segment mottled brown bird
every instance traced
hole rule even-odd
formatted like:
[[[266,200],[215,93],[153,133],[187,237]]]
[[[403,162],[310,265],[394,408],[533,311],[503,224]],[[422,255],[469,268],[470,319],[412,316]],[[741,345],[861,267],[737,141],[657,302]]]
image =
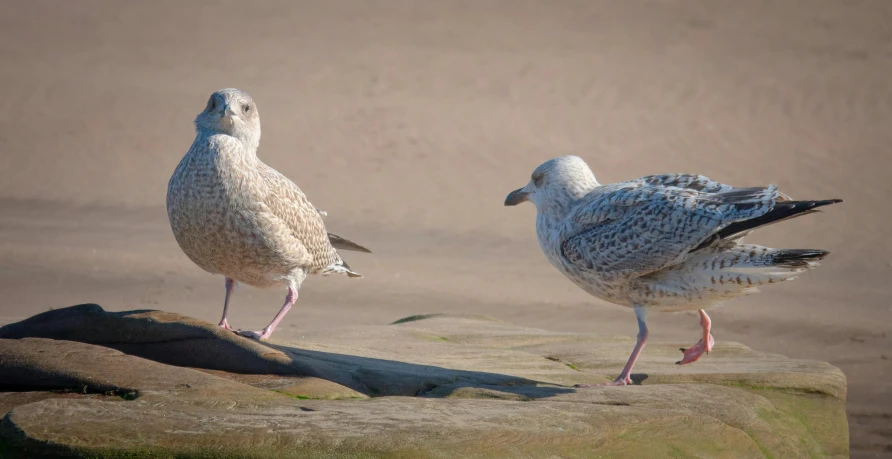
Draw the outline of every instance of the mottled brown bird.
[[[241,335],[262,340],[268,338],[296,300],[301,283],[311,274],[345,274],[351,277],[361,277],[341,259],[336,249],[370,252],[364,247],[326,231],[322,218],[325,213],[316,209],[293,182],[256,157],[261,133],[259,115],[256,104],[248,94],[237,89],[223,89],[212,94],[205,109],[195,118],[196,136],[191,147],[179,164],[169,182],[167,198],[168,215],[175,238],[186,255],[201,268],[211,273],[225,276],[226,293],[221,327],[231,330],[226,318],[233,288],[238,282],[257,287],[287,286],[288,292],[285,304],[267,327],[260,331],[236,331]]]

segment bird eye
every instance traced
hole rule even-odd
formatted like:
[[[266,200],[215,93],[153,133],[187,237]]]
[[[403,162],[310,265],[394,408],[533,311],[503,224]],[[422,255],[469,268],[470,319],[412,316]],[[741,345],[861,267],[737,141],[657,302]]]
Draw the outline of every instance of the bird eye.
[[[538,172],[540,173],[534,173],[531,178],[533,182],[537,187],[542,185],[542,184],[544,177],[544,173]]]
[[[249,113],[250,109],[250,105],[246,105],[248,104],[244,105],[243,106],[243,110],[245,114]]]
[[[211,111],[215,110],[216,106],[216,99],[212,97],[209,101],[208,108],[209,111]]]

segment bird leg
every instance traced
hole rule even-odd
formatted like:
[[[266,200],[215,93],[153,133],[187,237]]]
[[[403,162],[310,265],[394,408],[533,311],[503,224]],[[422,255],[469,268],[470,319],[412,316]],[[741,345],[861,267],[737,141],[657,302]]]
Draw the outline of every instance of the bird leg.
[[[284,317],[296,301],[298,296],[297,288],[293,286],[288,286],[288,293],[284,304],[280,310],[269,325],[260,331],[246,331],[240,330],[236,332],[239,335],[260,340],[267,340],[278,324]]]
[[[624,368],[618,378],[609,383],[599,384],[578,384],[573,387],[581,388],[597,386],[621,386],[634,384],[629,376],[637,359],[645,347],[648,336],[648,329],[646,323],[647,310],[643,307],[634,306],[639,328],[636,344]]]
[[[222,318],[218,325],[226,330],[233,330],[230,326],[227,321],[227,317],[229,301],[234,287],[235,283],[233,279],[227,277],[225,280],[225,285],[226,291],[224,303],[224,309]]]
[[[709,317],[703,309],[699,309],[700,321],[703,332],[703,337],[693,347],[686,349],[682,348],[680,349],[684,355],[683,359],[675,363],[681,365],[694,362],[698,360],[704,352],[707,354],[711,351],[714,345],[714,339],[710,332],[711,328],[711,321]]]

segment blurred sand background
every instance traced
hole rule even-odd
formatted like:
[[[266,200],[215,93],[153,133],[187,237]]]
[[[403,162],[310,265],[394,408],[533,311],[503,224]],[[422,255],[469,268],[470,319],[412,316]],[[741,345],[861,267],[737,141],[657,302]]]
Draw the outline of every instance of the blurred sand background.
[[[178,2],[56,1],[0,1],[0,301],[4,321],[83,302],[96,302],[111,310],[161,308],[216,322],[222,310],[223,280],[199,270],[179,250],[168,226],[164,204],[168,178],[193,139],[192,121],[214,89],[243,88],[257,100],[264,130],[259,157],[297,182],[317,207],[329,212],[328,229],[373,248],[374,255],[343,255],[366,279],[310,278],[280,329],[282,333],[346,324],[384,324],[411,314],[432,312],[477,313],[522,325],[561,331],[636,334],[632,311],[592,299],[548,265],[535,240],[534,207],[503,208],[505,194],[525,184],[533,168],[553,155],[576,154],[587,160],[602,184],[662,172],[693,172],[742,187],[775,183],[796,199],[845,198],[845,204],[755,233],[749,241],[777,247],[827,249],[834,253],[819,270],[711,312],[717,342],[735,340],[759,350],[831,362],[846,371],[854,458],[892,453],[892,205],[892,2],[876,1],[479,1]],[[285,291],[242,288],[235,295],[229,323],[241,328],[263,327],[278,309]],[[658,314],[651,318],[651,340],[695,343],[700,329],[694,314]],[[717,351],[695,365],[723,358]]]

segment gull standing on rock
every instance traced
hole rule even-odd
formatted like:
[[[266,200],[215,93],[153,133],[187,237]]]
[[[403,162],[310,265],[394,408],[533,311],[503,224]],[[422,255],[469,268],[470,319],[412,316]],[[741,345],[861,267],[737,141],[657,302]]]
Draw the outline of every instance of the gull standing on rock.
[[[726,300],[758,291],[756,286],[790,280],[800,273],[814,268],[829,253],[823,250],[775,249],[743,243],[742,237],[752,230],[787,219],[815,212],[815,208],[842,201],[838,199],[815,201],[793,201],[774,186],[755,188],[737,188],[719,183],[700,175],[678,174],[647,176],[628,182],[600,185],[586,163],[575,155],[553,158],[536,168],[528,185],[507,195],[505,206],[513,206],[531,200],[537,209],[537,236],[541,248],[552,265],[589,294],[612,303],[633,308],[638,320],[639,332],[634,350],[620,375],[611,385],[632,384],[630,373],[647,340],[647,313],[650,308],[668,311],[698,310],[703,333],[700,342],[683,351],[682,364],[693,362],[712,349],[711,322],[704,309],[715,306]]]
[[[369,253],[367,249],[327,231],[321,217],[326,213],[316,209],[293,182],[257,158],[261,132],[257,106],[248,94],[237,89],[223,89],[212,94],[205,109],[195,119],[197,136],[168,183],[167,208],[172,230],[180,247],[193,262],[208,272],[225,276],[226,290],[223,315],[219,325],[228,330],[227,314],[233,288],[239,282],[257,287],[287,286],[288,292],[285,303],[269,325],[261,331],[236,331],[241,335],[262,340],[267,339],[297,299],[299,287],[309,274],[345,274],[350,277],[360,277],[341,258],[335,248]]]

